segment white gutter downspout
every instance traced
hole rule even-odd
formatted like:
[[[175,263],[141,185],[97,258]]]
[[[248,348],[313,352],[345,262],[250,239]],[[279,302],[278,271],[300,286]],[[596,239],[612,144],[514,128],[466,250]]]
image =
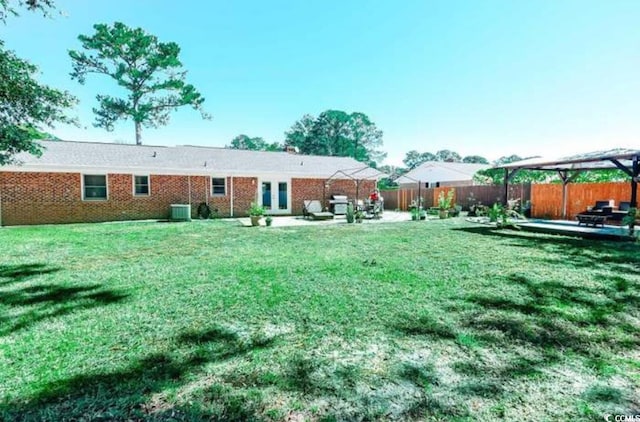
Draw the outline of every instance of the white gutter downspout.
[[[191,179],[189,174],[188,179],[188,204],[191,205]]]
[[[233,176],[231,176],[230,179],[230,217],[233,217],[234,215],[234,193]]]
[[[205,203],[208,205],[206,206],[210,206],[209,199],[209,193],[208,193],[211,188],[210,184],[211,182],[211,177],[208,178],[208,179],[210,183],[206,183],[206,180],[205,183]]]

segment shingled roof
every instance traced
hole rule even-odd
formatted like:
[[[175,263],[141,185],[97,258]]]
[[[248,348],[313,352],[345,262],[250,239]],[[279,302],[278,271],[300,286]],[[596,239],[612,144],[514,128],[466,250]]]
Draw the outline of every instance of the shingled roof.
[[[337,157],[302,155],[283,152],[252,151],[198,146],[156,146],[66,141],[38,141],[45,149],[42,156],[38,157],[25,153],[19,154],[16,158],[20,164],[0,167],[0,171],[86,172],[90,171],[116,173],[121,172],[132,173],[169,174],[255,176],[266,175],[286,175],[292,177],[327,178],[339,171],[344,173],[346,178],[351,174],[357,175],[357,179],[377,179],[382,173],[350,157]]]

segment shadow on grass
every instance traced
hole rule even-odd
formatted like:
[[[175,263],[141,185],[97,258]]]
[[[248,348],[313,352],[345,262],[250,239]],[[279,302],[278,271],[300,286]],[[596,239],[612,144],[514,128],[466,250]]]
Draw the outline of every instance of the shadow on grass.
[[[242,394],[230,388],[214,384],[195,391],[190,399],[198,405],[169,403],[161,393],[158,398],[154,397],[158,393],[184,385],[207,364],[222,361],[246,354],[259,349],[271,347],[275,340],[261,337],[241,338],[235,333],[220,327],[214,327],[207,330],[185,332],[175,338],[176,349],[170,352],[151,354],[119,370],[105,373],[96,372],[84,374],[47,385],[27,403],[23,401],[0,405],[0,419],[33,421],[46,419],[57,420],[194,420],[236,421],[259,420],[258,414],[264,410],[261,394]]]
[[[638,244],[630,242],[616,242],[601,240],[584,239],[558,235],[542,234],[510,230],[498,230],[488,227],[465,227],[451,229],[455,231],[498,238],[509,242],[509,246],[525,248],[544,249],[550,256],[542,261],[546,264],[577,268],[599,269],[616,273],[627,274],[640,274],[640,257]]]
[[[46,319],[62,316],[83,309],[88,309],[120,302],[129,295],[103,288],[99,285],[66,286],[55,284],[47,284],[25,285],[24,282],[40,275],[58,272],[61,268],[48,266],[40,263],[8,266],[8,265],[0,266],[0,309],[4,309],[4,313],[0,313],[0,337],[31,326]]]
[[[637,323],[637,311],[640,307],[640,285],[631,278],[614,275],[603,277],[593,286],[581,286],[557,280],[541,280],[516,274],[508,276],[504,286],[480,293],[471,293],[457,299],[455,313],[446,315],[446,322],[432,316],[426,317],[419,313],[390,324],[391,329],[406,336],[423,336],[427,340],[448,342],[469,335],[478,340],[479,347],[498,355],[501,359],[489,358],[471,347],[466,349],[466,358],[454,362],[449,366],[463,378],[455,390],[459,395],[488,398],[499,398],[508,393],[503,387],[522,379],[554,376],[548,369],[557,364],[562,364],[569,356],[597,372],[610,370],[611,360],[616,354],[640,348],[640,327]],[[614,396],[617,391],[597,389],[581,398],[595,407],[605,400],[626,405],[626,410],[633,409],[633,402],[626,401],[626,396]]]
[[[60,268],[47,266],[46,264],[40,263],[36,263],[32,264],[10,265],[0,265],[0,286],[6,285],[23,281],[32,277],[44,274],[48,274],[60,271]]]

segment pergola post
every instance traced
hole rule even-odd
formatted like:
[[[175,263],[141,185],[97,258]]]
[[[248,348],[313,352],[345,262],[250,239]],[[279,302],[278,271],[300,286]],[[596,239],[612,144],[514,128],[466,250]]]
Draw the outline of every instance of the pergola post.
[[[572,181],[579,175],[580,171],[578,170],[572,175],[570,177],[568,171],[564,170],[559,170],[558,173],[561,179],[563,184],[562,191],[562,219],[567,219],[567,203],[568,203],[567,199],[568,195],[567,194],[567,190],[568,184]]]
[[[509,170],[505,168],[504,178],[503,189],[503,205],[506,206],[508,205],[507,199],[508,197],[508,186],[509,180],[508,176],[509,174]]]
[[[508,199],[509,183],[510,181],[520,168],[516,168],[511,171],[509,171],[506,167],[505,169],[504,181],[503,200],[503,205],[506,207],[508,204]]]
[[[631,194],[630,207],[637,207],[637,189],[638,181],[640,174],[640,166],[639,159],[640,157],[637,155],[633,157],[632,166],[631,189]]]
[[[567,172],[565,171],[558,171],[558,173],[562,181],[562,209],[561,216],[564,221],[566,219],[567,211],[567,189],[568,181]]]

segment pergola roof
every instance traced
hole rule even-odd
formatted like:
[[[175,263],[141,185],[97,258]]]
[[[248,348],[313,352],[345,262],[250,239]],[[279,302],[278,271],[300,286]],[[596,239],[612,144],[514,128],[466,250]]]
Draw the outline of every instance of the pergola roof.
[[[535,170],[558,171],[563,183],[563,217],[566,217],[566,192],[567,184],[582,170],[592,170],[619,169],[627,174],[631,180],[631,197],[630,202],[633,207],[637,206],[637,185],[640,178],[640,149],[623,149],[619,148],[605,151],[598,151],[553,159],[545,158],[533,158],[506,164],[497,165],[493,168],[505,170],[503,203],[507,204],[508,185],[511,178],[520,170],[525,169]],[[575,171],[571,176],[569,171]]]
[[[556,158],[542,157],[537,157],[505,164],[495,165],[494,168],[511,170],[522,169],[557,171],[580,170],[609,169],[620,168],[616,161],[623,166],[630,167],[634,157],[640,157],[640,149],[625,149],[620,148],[616,149],[578,154],[570,156]]]

